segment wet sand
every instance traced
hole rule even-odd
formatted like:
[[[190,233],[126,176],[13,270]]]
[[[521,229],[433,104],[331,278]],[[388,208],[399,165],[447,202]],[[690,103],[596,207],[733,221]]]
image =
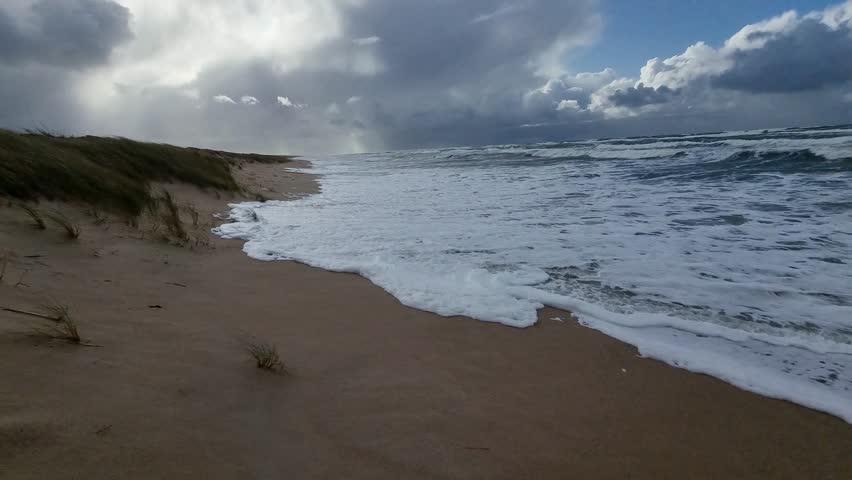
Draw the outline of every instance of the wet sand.
[[[0,305],[35,311],[51,298],[68,306],[90,348],[25,336],[38,319],[0,310],[0,479],[352,478],[357,479],[722,479],[747,478],[852,479],[852,427],[839,419],[785,402],[753,395],[714,379],[638,357],[636,349],[572,322],[567,313],[545,308],[539,325],[524,331],[462,318],[446,318],[402,306],[392,297],[359,276],[326,272],[295,263],[254,261],[241,253],[241,242],[220,240],[204,233],[229,199],[176,186],[177,199],[195,204],[202,216],[192,248],[170,245],[113,223],[98,226],[82,215],[83,237],[71,243],[58,230],[34,231],[20,212],[0,207],[0,254],[10,257],[0,287]],[[239,172],[242,183],[269,197],[312,192],[317,186],[311,175],[288,173],[279,165],[247,165]],[[291,374],[279,375],[257,370],[240,343],[247,335],[276,344]]]

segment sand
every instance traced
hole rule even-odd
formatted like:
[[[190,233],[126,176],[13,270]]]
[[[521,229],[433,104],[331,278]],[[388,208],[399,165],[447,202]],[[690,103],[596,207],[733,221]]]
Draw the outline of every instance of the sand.
[[[0,207],[0,255],[10,255],[0,290],[0,305],[37,311],[50,298],[67,305],[89,347],[25,336],[38,319],[0,311],[0,479],[349,479],[736,479],[743,478],[852,479],[852,427],[839,419],[785,402],[744,392],[715,379],[638,357],[635,349],[575,323],[549,320],[568,313],[544,309],[538,326],[523,331],[464,318],[446,318],[406,307],[362,277],[327,272],[290,262],[258,262],[243,255],[240,242],[217,239],[204,233],[229,199],[174,186],[178,199],[196,204],[202,217],[191,248],[171,245],[112,222],[98,226],[82,215],[83,237],[71,243],[57,230],[35,231],[20,212]],[[310,175],[289,173],[277,165],[248,165],[239,172],[242,182],[270,197],[315,191],[316,183]],[[256,369],[240,340],[251,336],[276,344],[291,373],[280,376]]]

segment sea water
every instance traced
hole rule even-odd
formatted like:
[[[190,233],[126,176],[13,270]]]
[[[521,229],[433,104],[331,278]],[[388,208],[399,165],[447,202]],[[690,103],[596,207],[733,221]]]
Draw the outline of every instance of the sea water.
[[[515,327],[529,327],[537,321],[536,310],[546,305],[572,310],[585,325],[637,346],[642,355],[697,372],[704,372],[756,393],[786,399],[840,416],[852,424],[852,126],[840,126],[538,144],[394,152],[311,159],[323,185],[320,194],[291,201],[232,204],[232,221],[215,230],[222,237],[245,239],[245,253],[259,260],[294,260],[329,270],[360,273],[407,305],[447,316],[462,315]]]

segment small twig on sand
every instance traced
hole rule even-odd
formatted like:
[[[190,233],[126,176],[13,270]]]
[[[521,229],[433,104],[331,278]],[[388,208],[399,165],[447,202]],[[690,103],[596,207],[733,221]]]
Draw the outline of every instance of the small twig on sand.
[[[185,284],[173,282],[164,282],[168,285],[178,286],[179,287],[185,288],[188,286]]]

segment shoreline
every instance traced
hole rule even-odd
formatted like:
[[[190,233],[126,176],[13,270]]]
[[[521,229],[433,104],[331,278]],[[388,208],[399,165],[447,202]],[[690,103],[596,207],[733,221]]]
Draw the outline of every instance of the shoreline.
[[[117,228],[103,230],[87,224],[80,242],[71,245],[56,233],[30,230],[20,217],[1,216],[0,242],[17,253],[6,274],[14,280],[23,272],[26,289],[1,282],[2,303],[36,309],[45,293],[67,302],[84,335],[100,348],[36,341],[18,334],[30,321],[0,311],[0,449],[0,478],[431,478],[852,478],[852,428],[839,418],[741,390],[722,381],[637,356],[636,348],[567,319],[565,312],[549,308],[539,310],[539,325],[521,330],[459,317],[445,317],[407,307],[368,280],[354,274],[332,273],[294,262],[260,262],[242,253],[243,242],[210,237],[210,247],[190,250],[134,237]],[[305,195],[317,188],[314,176],[283,171],[286,165],[247,165],[235,173],[240,183],[260,192]],[[276,344],[292,375],[278,376],[255,370],[237,341],[243,334]],[[228,199],[216,199],[193,188],[176,187],[176,199],[194,203],[205,216],[227,211]]]
[[[395,214],[375,203],[375,211],[350,211],[342,218],[335,205],[361,204],[356,191],[343,187],[319,202],[323,207],[316,207],[316,202],[308,201],[306,207],[295,207],[287,202],[270,205],[235,205],[233,221],[213,231],[224,238],[246,240],[243,250],[249,257],[264,261],[288,259],[334,272],[354,273],[364,277],[395,296],[402,304],[443,315],[471,316],[475,319],[516,328],[529,328],[539,321],[537,311],[542,305],[572,314],[582,325],[636,347],[643,356],[696,373],[707,374],[740,388],[763,396],[790,401],[799,405],[839,417],[852,426],[852,403],[843,387],[849,382],[842,372],[852,351],[849,345],[811,338],[800,338],[730,327],[722,323],[699,321],[677,314],[646,312],[619,313],[603,306],[607,301],[584,301],[570,292],[546,290],[535,284],[514,288],[496,279],[497,290],[512,288],[512,293],[502,293],[501,303],[482,297],[476,292],[463,293],[421,282],[444,284],[444,278],[428,273],[420,283],[405,283],[414,271],[422,277],[421,262],[407,273],[387,274],[377,264],[395,269],[400,253],[391,244],[382,246],[394,252],[390,259],[361,257],[362,245],[372,252],[384,234],[392,238],[424,227],[417,219],[405,218],[388,230],[384,218]],[[484,290],[489,281],[468,280],[453,284],[463,291],[469,282]],[[670,298],[689,297],[693,288],[673,293]],[[522,312],[511,310],[515,299],[523,303]],[[374,182],[367,180],[359,186],[368,191]],[[444,243],[426,235],[428,244]],[[313,217],[328,214],[339,221]],[[447,259],[436,253],[437,261],[446,264]],[[471,265],[462,261],[466,268],[461,273],[470,273]],[[445,218],[431,218],[440,224]],[[417,240],[408,236],[405,242]],[[282,234],[281,225],[288,225]],[[462,275],[453,273],[449,278]]]

